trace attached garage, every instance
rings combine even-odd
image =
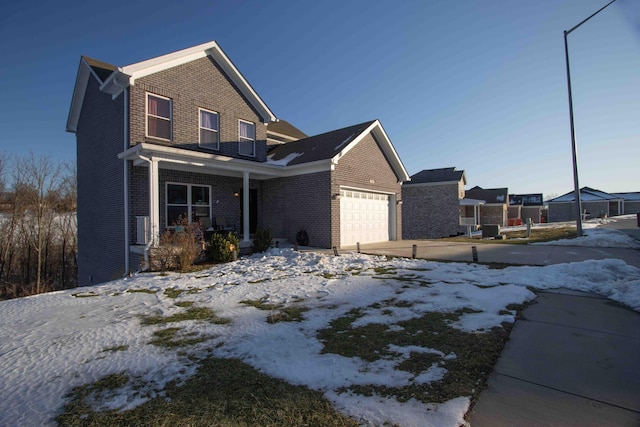
[[[340,207],[340,246],[346,246],[355,245],[358,243],[368,243],[388,241],[390,236],[389,231],[390,224],[389,219],[389,195],[385,194],[351,190],[341,190]]]

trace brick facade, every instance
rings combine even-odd
[[[211,58],[206,57],[153,74],[138,79],[130,92],[130,140],[132,145],[142,142],[151,142],[166,145],[174,145],[197,144],[199,137],[199,107],[219,113],[219,125],[220,149],[212,152],[222,155],[260,161],[266,161],[266,127],[261,121],[257,113]],[[146,137],[146,93],[152,93],[172,99],[172,142]],[[238,119],[255,123],[256,135],[256,157],[238,155],[239,126]]]
[[[260,202],[262,214],[258,223],[271,231],[272,236],[286,238],[291,242],[295,242],[296,233],[300,230],[305,230],[309,237],[309,245],[317,247],[332,247],[331,230],[333,219],[332,213],[334,201],[331,200],[330,171],[283,178],[279,178],[263,181]]]
[[[78,227],[78,284],[82,286],[113,280],[125,274],[124,267],[125,246],[124,237],[124,178],[123,161],[117,158],[117,154],[123,150],[124,138],[123,118],[124,114],[122,95],[113,101],[110,95],[99,92],[97,80],[90,78],[76,132],[77,141]]]
[[[502,226],[507,226],[507,216],[508,208],[506,204],[485,204],[480,207],[480,224],[496,224]]]
[[[446,237],[460,233],[462,229],[459,224],[460,210],[460,189],[462,182],[456,183],[445,183],[422,185],[415,185],[407,184],[402,187],[403,213],[403,238],[408,239],[430,239]]]

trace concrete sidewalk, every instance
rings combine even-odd
[[[540,292],[535,302],[524,310],[522,319],[517,321],[486,388],[470,414],[471,427],[529,426],[640,426],[640,314],[634,311],[596,295],[570,291]]]

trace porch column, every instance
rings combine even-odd
[[[243,242],[250,242],[250,222],[249,218],[250,214],[249,203],[249,195],[250,191],[249,186],[249,171],[243,171],[243,201],[242,199],[243,207]]]
[[[159,241],[159,189],[158,160],[151,158],[149,164],[149,208],[150,224],[149,228],[151,235],[149,240],[152,246],[157,246]]]

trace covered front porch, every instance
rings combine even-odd
[[[174,228],[180,217],[201,223],[203,229],[235,231],[239,238],[241,248],[251,247],[251,234],[259,223],[259,193],[262,180],[281,176],[282,167],[249,160],[232,158],[188,149],[141,143],[119,154],[119,158],[127,162],[127,180],[125,192],[126,217],[128,234],[128,244],[133,252],[147,256],[149,248],[157,246],[163,231]]]

